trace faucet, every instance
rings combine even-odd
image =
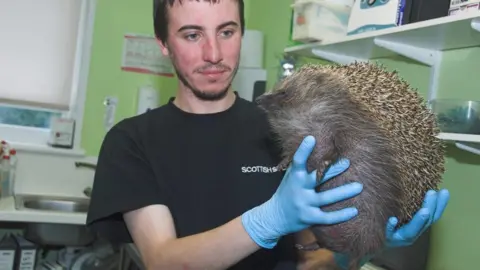
[[[96,168],[96,164],[84,162],[80,162],[79,161],[75,162],[75,168],[84,167],[89,168],[95,170]]]
[[[81,162],[77,162],[79,161],[75,162],[75,166],[76,168],[83,167],[95,170],[96,169],[96,165],[91,163]],[[92,187],[88,186],[83,190],[83,194],[88,197],[90,198],[91,196],[92,191]]]

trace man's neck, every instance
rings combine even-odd
[[[182,91],[182,89],[179,89],[173,102],[178,108],[182,110],[190,113],[199,114],[208,114],[220,112],[224,111],[231,107],[235,101],[236,97],[235,93],[230,89],[228,91],[226,95],[222,99],[213,101],[205,101],[198,98],[192,93],[189,91]]]

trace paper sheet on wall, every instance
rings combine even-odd
[[[169,58],[163,55],[155,37],[146,35],[136,34],[126,34],[124,37],[124,43],[121,69],[125,71],[159,75],[172,77],[174,74],[174,70]]]

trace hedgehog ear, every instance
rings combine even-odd
[[[279,89],[274,92],[275,95],[284,96],[287,94],[287,89],[283,88]]]

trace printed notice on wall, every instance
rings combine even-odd
[[[174,70],[169,58],[163,55],[155,37],[146,35],[136,34],[126,34],[124,37],[124,43],[121,69],[125,71],[132,72],[150,74],[172,77],[174,74]]]

